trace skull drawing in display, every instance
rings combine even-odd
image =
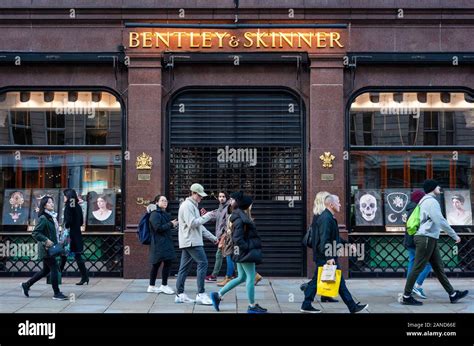
[[[375,218],[377,210],[377,201],[375,197],[368,193],[363,195],[360,199],[360,203],[359,207],[363,218],[367,221],[373,221]]]

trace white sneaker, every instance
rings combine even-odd
[[[161,285],[158,290],[163,293],[166,294],[170,295],[175,294],[175,292],[172,288],[167,285]]]
[[[147,292],[150,293],[161,293],[161,291],[155,286],[148,286]]]
[[[190,299],[185,293],[180,294],[176,295],[175,299],[175,303],[194,303],[194,300]]]
[[[197,304],[206,305],[212,305],[212,301],[209,296],[205,293],[200,293],[202,294],[197,294],[196,298],[196,302]]]

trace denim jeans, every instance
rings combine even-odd
[[[229,277],[233,276],[234,274],[235,269],[233,259],[232,261],[232,256],[228,255],[230,256],[226,256],[226,261],[227,265],[226,276]]]
[[[189,271],[193,265],[193,261],[197,263],[197,281],[198,293],[204,293],[205,291],[204,285],[206,273],[208,267],[208,263],[207,258],[203,246],[198,246],[194,247],[190,247],[181,249],[182,250],[179,270],[176,284],[177,288],[177,293],[180,294],[184,292],[185,286],[185,281]]]
[[[316,266],[315,273],[312,279],[309,283],[304,293],[305,295],[305,299],[301,307],[303,309],[309,308],[314,300],[316,293],[317,289],[317,285],[318,267],[323,266],[327,261],[321,260],[316,262]],[[341,280],[339,290],[339,294],[341,298],[351,312],[355,309],[356,304],[349,291],[347,288],[344,278],[341,275]],[[338,270],[340,269],[339,264],[336,262]]]
[[[431,264],[427,263],[425,267],[421,273],[418,276],[416,283],[421,286],[426,278],[430,273],[432,269]],[[407,278],[411,271],[412,271],[415,258],[415,252],[416,252],[415,248],[407,248],[409,256],[409,259],[407,273]]]

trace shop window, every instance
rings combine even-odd
[[[80,91],[71,93],[54,91],[44,92],[31,91],[31,92],[7,92],[0,103],[0,209],[1,213],[0,232],[31,232],[37,220],[37,207],[40,198],[45,195],[53,196],[57,210],[59,221],[62,222],[63,210],[63,198],[62,191],[66,188],[74,188],[78,193],[84,217],[84,231],[116,232],[121,231],[122,199],[122,150],[121,146],[122,130],[122,114],[120,104],[112,94],[105,92],[94,92]],[[107,149],[86,148],[89,145],[107,145]],[[34,150],[35,145],[46,146],[40,150]]]
[[[473,232],[472,215],[474,196],[474,183],[472,179],[472,173],[474,169],[474,104],[470,96],[461,92],[442,93],[436,92],[419,93],[415,92],[379,92],[378,98],[371,97],[369,93],[362,94],[353,101],[350,111],[350,162],[349,187],[351,204],[349,219],[351,231],[386,231],[403,232],[406,219],[406,209],[412,190],[421,189],[425,179],[436,179],[441,185],[443,192],[439,199],[443,212],[452,226],[459,232]],[[371,123],[371,135],[367,134]],[[422,146],[431,146],[425,151]]]

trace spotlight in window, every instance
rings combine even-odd
[[[28,102],[30,98],[30,92],[21,92],[20,95],[20,101],[23,102]]]
[[[374,103],[379,103],[380,100],[379,93],[370,93],[369,96],[371,102]]]
[[[443,103],[450,103],[451,99],[451,94],[447,92],[443,92],[440,94],[440,98]]]
[[[97,103],[101,101],[101,92],[92,92],[92,101]]]
[[[465,92],[464,97],[466,102],[470,103],[474,103],[474,96],[470,95],[466,93]]]
[[[394,101],[398,103],[402,103],[403,99],[403,93],[393,93],[393,97]]]
[[[50,91],[46,92],[44,92],[44,102],[52,102],[54,99],[54,92]]]
[[[78,92],[74,91],[70,91],[72,92],[68,92],[68,101],[71,102],[76,102],[78,98]]]
[[[427,93],[425,92],[418,92],[417,95],[417,101],[420,103],[426,103],[427,101]]]

